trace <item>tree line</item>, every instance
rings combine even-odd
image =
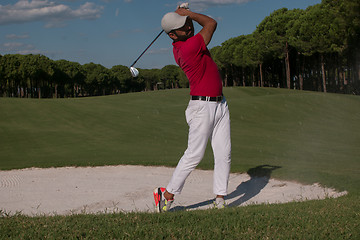
[[[360,51],[360,1],[348,0],[324,0],[319,4],[309,7],[305,10],[297,9],[290,10],[283,8],[275,11],[261,22],[252,34],[239,36],[228,40],[218,46],[211,49],[212,54],[222,72],[225,85],[234,86],[238,85],[249,86],[260,86],[279,87],[328,92],[336,92],[360,94]]]
[[[43,55],[32,55],[9,54],[2,56],[0,54],[0,96],[15,97],[44,98],[94,96],[143,91],[170,88],[189,87],[185,75],[176,65],[168,65],[160,69],[144,69],[140,70],[140,75],[136,78],[132,77],[128,67],[120,65],[116,65],[109,69],[99,64],[91,63],[82,65],[78,63],[65,60],[60,60],[54,61]]]
[[[351,0],[323,0],[320,4],[311,6],[304,10],[300,9],[289,10],[284,8],[275,11],[264,19],[257,27],[253,33],[232,38],[213,48],[210,51],[223,77],[223,86],[245,86],[280,87],[292,89],[360,94],[360,2]],[[141,69],[139,77],[133,79],[127,66],[118,65],[109,69],[99,64],[90,63],[82,65],[78,63],[65,60],[54,61],[42,55],[30,55],[8,54],[0,57],[0,96],[18,97],[46,98],[92,96],[172,88],[185,88],[189,86],[185,75],[178,66],[168,65],[160,69]]]

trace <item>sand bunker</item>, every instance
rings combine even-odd
[[[81,213],[128,212],[133,211],[154,212],[154,202],[152,192],[155,187],[166,185],[170,179],[174,169],[165,167],[154,167],[119,165],[121,166],[87,167],[72,167],[41,169],[35,168],[6,171],[0,171],[0,210],[2,214],[14,214],[19,213],[32,216],[41,214],[50,215],[64,215]],[[251,204],[272,203],[280,203],[339,197],[344,195],[348,192],[338,192],[333,189],[323,187],[318,184],[304,185],[297,183],[272,179],[265,175],[261,177],[244,174],[231,174],[229,184],[229,194],[226,199],[228,206],[242,206]],[[181,195],[176,196],[172,211],[181,210],[206,209],[211,207],[214,196],[212,192],[212,171],[194,170],[186,181],[185,186]]]

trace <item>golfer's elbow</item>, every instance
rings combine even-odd
[[[217,26],[217,22],[214,19],[210,18],[209,18],[207,22],[204,26],[200,33],[203,37],[206,46],[207,45],[210,43],[210,42],[215,31]]]
[[[217,23],[214,19],[210,18],[211,19],[208,24],[207,27],[207,28],[210,35],[210,39],[211,38],[217,27]]]
[[[215,21],[215,20],[211,18],[211,20],[209,24],[210,24],[212,29],[213,29],[213,31],[214,33],[217,27],[217,21]]]

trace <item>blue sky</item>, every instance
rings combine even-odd
[[[64,59],[82,64],[92,62],[97,63],[109,68],[115,65],[122,65],[129,66],[151,42],[161,30],[160,22],[163,15],[168,12],[174,11],[180,1],[149,0],[15,0],[0,0],[0,54],[42,54],[54,60]],[[208,48],[220,45],[229,38],[252,33],[260,22],[273,11],[285,7],[289,9],[300,8],[304,9],[312,5],[318,4],[322,0],[190,0],[190,9],[210,16],[218,21],[218,28]],[[137,63],[134,67],[143,68],[161,68],[166,65],[175,63],[172,56],[171,41],[166,34],[163,34]],[[196,32],[199,30],[199,26],[195,24]]]

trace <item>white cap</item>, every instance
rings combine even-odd
[[[186,22],[187,16],[182,16],[174,12],[170,12],[166,14],[165,14],[161,21],[161,25],[163,29],[166,33],[168,33],[173,30],[178,29],[184,26]]]

